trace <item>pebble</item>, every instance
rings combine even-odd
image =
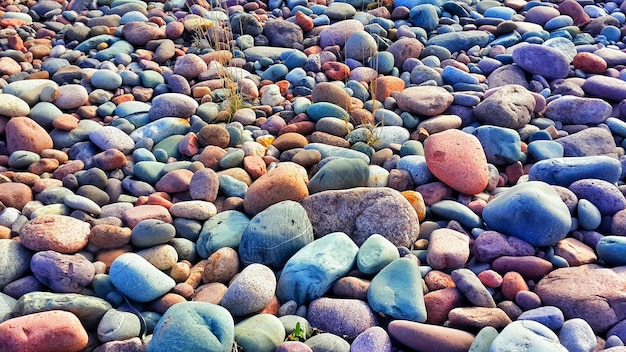
[[[131,253],[124,253],[115,259],[111,265],[109,274],[113,285],[125,295],[137,302],[147,302],[162,296],[175,286],[175,281],[148,262],[148,261],[137,254]]]
[[[270,301],[274,295],[276,287],[276,279],[273,271],[269,268],[261,264],[253,263],[248,266],[232,281],[221,300],[220,305],[227,309],[235,317],[248,315],[262,310]]]
[[[399,258],[399,254],[394,244],[379,234],[371,234],[360,247],[357,256],[357,266],[362,273],[369,274],[376,274],[383,268],[394,260]]]
[[[368,304],[363,301],[355,299],[318,298],[310,303],[307,315],[307,320],[314,326],[318,327],[322,330],[340,336],[346,336],[349,338],[355,338],[368,329],[378,325],[378,319],[370,308]]]
[[[505,327],[499,335],[493,341],[490,348],[491,351],[507,351],[511,348],[523,348],[535,350],[568,351],[565,347],[559,343],[558,336],[552,330],[538,322],[532,321],[515,321]]]
[[[405,345],[415,350],[426,350],[439,349],[443,351],[467,351],[474,340],[474,335],[465,331],[451,328],[420,323],[403,320],[395,320],[390,323],[388,328],[390,336],[400,341]],[[443,336],[449,337],[442,340]]]
[[[90,229],[89,224],[68,216],[51,214],[38,216],[24,224],[20,231],[20,236],[21,242],[26,248],[37,251],[51,250],[61,253],[75,253],[82,249],[87,245]]]
[[[285,330],[283,325],[278,318],[270,314],[259,314],[241,321],[235,325],[235,340],[237,344],[247,350],[263,352],[268,352],[275,351],[278,346],[285,340]]]
[[[81,254],[68,255],[59,253],[54,251],[41,251],[34,254],[31,259],[30,266],[34,276],[42,283],[50,288],[55,292],[64,293],[78,293],[84,290],[91,282],[95,274],[95,269],[92,263]]]

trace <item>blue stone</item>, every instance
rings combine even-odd
[[[492,46],[499,45],[503,46],[506,48],[510,47],[518,43],[522,40],[522,36],[516,31],[514,31],[500,36],[495,39],[488,44]]]
[[[606,119],[604,123],[608,126],[612,133],[621,137],[626,137],[626,122],[619,119],[615,117],[610,117]],[[32,111],[31,109],[31,113],[32,115]]]
[[[476,136],[480,142],[483,148],[488,162],[497,165],[509,165],[519,160],[522,156],[521,147],[521,141],[518,133],[512,129],[495,126],[480,126],[474,130],[472,134]]]
[[[147,71],[142,71],[138,74],[141,80],[143,86],[147,88],[156,88],[158,85],[165,84],[165,80],[163,76],[159,73],[155,71],[151,70],[145,70]]]
[[[129,136],[136,142],[145,138],[151,138],[156,144],[164,139],[173,135],[184,135],[188,133],[190,129],[190,122],[186,119],[170,117],[164,117],[149,123],[134,130]]]
[[[543,26],[546,31],[551,31],[565,27],[574,25],[573,19],[570,16],[566,15],[561,15],[548,20]],[[545,37],[544,40],[546,39]]]
[[[433,181],[434,177],[430,171],[427,166],[425,157],[422,155],[410,155],[406,156],[403,156],[398,162],[396,166],[397,169],[404,170],[410,174],[415,185],[423,185],[429,183]]]
[[[556,158],[539,161],[532,166],[529,172],[529,180],[542,181],[554,185],[568,187],[574,182],[585,179],[597,179],[606,181],[610,183],[615,183],[621,178],[622,168],[621,164],[617,159],[606,156],[589,156],[585,157],[578,157]],[[536,141],[529,144],[529,149],[532,144],[537,143],[542,141]]]
[[[134,52],[134,48],[132,44],[131,44],[126,41],[121,40],[114,43],[107,48],[103,50],[96,52],[95,59],[102,62],[110,60],[121,54],[130,54]]]
[[[310,105],[307,109],[307,113],[310,119],[316,122],[320,119],[324,117],[334,117],[347,120],[349,119],[348,113],[342,108],[334,104],[326,102],[317,102]]]
[[[516,15],[516,11],[513,9],[508,7],[500,6],[496,6],[494,7],[488,8],[483,14],[485,17],[498,18],[506,20],[511,20],[514,15]]]
[[[427,42],[426,46],[436,45],[445,47],[451,52],[458,52],[462,50],[466,51],[475,46],[484,47],[489,43],[490,39],[489,34],[483,31],[471,30],[472,31],[454,32],[446,33],[430,37]]]
[[[577,209],[578,219],[580,227],[586,230],[593,230],[597,229],[600,225],[602,220],[602,216],[600,212],[596,206],[592,203],[585,199],[580,199],[578,202]]]
[[[424,155],[424,151],[423,144],[419,141],[413,140],[409,140],[402,144],[402,145],[400,149],[400,156],[402,157],[410,155]]]
[[[621,266],[626,265],[626,256],[623,254],[626,253],[626,237],[610,235],[604,237],[597,243],[596,247],[596,251],[598,255],[599,259],[609,266]]]
[[[207,302],[183,302],[171,306],[163,315],[154,328],[153,336],[146,348],[146,352],[171,352],[208,351],[231,351],[234,341],[234,321],[229,312],[223,307]]]
[[[557,192],[547,183],[536,181],[531,181],[511,187],[485,205],[482,215],[484,221],[490,229],[519,238],[535,246],[543,246],[554,245],[568,234],[572,222],[569,210]]]
[[[136,247],[144,248],[167,243],[176,236],[176,229],[172,224],[156,219],[146,219],[141,221],[132,229],[131,236],[131,243]]]
[[[372,310],[395,318],[419,322],[425,322],[427,317],[423,294],[421,273],[415,260],[408,258],[400,258],[395,260],[386,266],[373,278],[367,291],[367,298]]]
[[[295,67],[297,68],[292,69],[285,77],[286,80],[295,85],[295,83],[307,77],[307,74],[305,70],[300,67]]]
[[[570,351],[590,351],[594,349],[598,343],[594,332],[590,325],[584,320],[580,318],[574,318],[565,321],[558,333],[558,337],[561,344],[566,347]]]
[[[537,308],[528,310],[522,313],[516,320],[530,320],[538,322],[554,331],[559,330],[562,326],[564,322],[564,316],[562,311],[558,308],[554,306],[545,306]]]
[[[413,25],[424,29],[427,31],[431,31],[435,29],[439,23],[439,19],[438,8],[430,4],[421,4],[423,5],[418,5],[411,8],[409,15],[410,20]]]
[[[323,159],[331,157],[349,158],[360,159],[362,160],[369,165],[370,159],[366,154],[353,150],[345,148],[328,145],[321,143],[309,143],[303,148],[306,150],[311,150],[311,149],[319,151]]]
[[[163,169],[166,164],[161,162],[153,161],[140,161],[133,164],[133,175],[138,179],[147,182],[151,184],[155,184],[164,174]]]
[[[174,280],[151,264],[148,261],[137,254],[128,252],[121,255],[116,258],[111,265],[109,275],[114,286],[126,296],[134,301],[141,302],[149,302],[163,295],[171,290],[176,284]]]
[[[276,82],[281,80],[285,78],[285,77],[289,71],[289,69],[286,65],[282,64],[274,64],[266,70],[261,74],[261,78],[264,80],[271,80],[272,82]]]
[[[326,235],[312,242],[301,249],[290,258],[285,265],[278,281],[276,295],[282,303],[291,300],[295,301],[299,306],[322,296],[331,288],[335,281],[344,276],[350,271],[355,263],[358,251],[358,247],[344,232],[334,232]],[[421,293],[421,282],[419,288]]]
[[[359,187],[366,187],[369,176],[369,168],[367,163],[360,159],[350,158],[339,158],[328,161],[310,180],[308,186],[310,194],[316,193],[329,190],[338,190]]]
[[[482,221],[480,217],[469,209],[468,207],[458,202],[450,200],[442,200],[430,206],[432,213],[438,217],[448,220],[453,220],[457,221],[462,225],[470,229],[483,227]]]
[[[376,110],[374,114],[376,124],[377,122],[385,126],[402,126],[403,122],[402,118],[394,112],[387,109],[381,108]]]
[[[393,70],[395,61],[394,60],[394,56],[390,52],[384,51],[382,52],[378,52],[374,54],[369,62],[369,66],[377,70],[381,74],[389,74]]]
[[[305,209],[299,203],[292,201],[283,201],[270,206],[253,217],[242,235],[239,247],[239,257],[244,264],[259,263],[277,269],[281,268],[291,256],[313,241],[313,228]]]
[[[617,42],[615,41],[619,41],[621,36],[621,32],[619,28],[615,26],[609,26],[606,26],[602,29],[600,34],[605,36],[607,40]]]
[[[228,210],[219,213],[212,217],[204,223],[197,242],[196,249],[201,258],[207,258],[212,254],[221,248],[226,247],[237,249],[239,247],[243,233],[249,225],[250,220],[244,213],[234,210]]]
[[[248,189],[248,185],[244,182],[236,179],[229,175],[219,175],[219,190],[227,197],[238,197],[243,199]]]
[[[479,83],[478,79],[470,74],[452,66],[446,66],[441,73],[442,77],[446,83],[451,84],[462,83],[475,84]]]
[[[529,352],[541,352],[546,351],[563,352],[567,352],[566,348],[560,344],[557,335],[547,327],[537,322],[525,320],[526,321],[515,321],[506,326],[494,340],[490,348],[489,352],[507,352],[515,350],[521,350]]]

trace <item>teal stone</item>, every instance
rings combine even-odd
[[[350,352],[350,344],[345,340],[341,337],[330,333],[322,333],[309,338],[304,343],[311,348],[314,352]]]
[[[472,134],[477,137],[484,151],[488,162],[495,165],[508,165],[516,162],[522,157],[521,146],[521,141],[518,133],[513,129],[494,126],[480,126],[473,131]]]
[[[115,42],[107,48],[97,52],[95,58],[99,61],[107,61],[113,59],[118,55],[123,54],[131,54],[135,51],[133,45],[128,42],[123,40],[120,40]]]
[[[181,155],[178,147],[180,142],[185,136],[181,134],[177,134],[175,135],[169,136],[165,138],[160,141],[155,143],[153,150],[161,149],[165,151],[169,157],[177,158],[178,159]]]
[[[19,170],[24,170],[28,168],[32,164],[40,160],[41,158],[39,154],[29,151],[19,151],[19,150],[12,153],[9,157],[8,163],[11,168]]]
[[[146,22],[149,20],[148,19],[144,14],[139,11],[130,11],[126,13],[125,13],[121,16],[120,23],[122,25],[127,24],[127,23],[136,21],[141,22]]]
[[[30,264],[32,253],[24,246],[20,242],[8,239],[0,239],[0,266],[2,269],[0,272],[0,289],[4,288],[5,285],[26,275],[30,270]]]
[[[171,171],[175,170],[186,169],[190,169],[193,165],[191,161],[185,160],[180,161],[170,162],[165,165],[162,170],[161,175],[163,175]]]
[[[229,351],[233,348],[235,333],[234,322],[229,312],[223,307],[211,303],[191,301],[179,303],[172,306],[165,312],[154,328],[153,336],[146,348],[146,352],[179,352],[202,351]]]
[[[112,283],[122,294],[135,301],[143,303],[151,301],[163,295],[172,289],[176,284],[174,280],[166,274],[155,267],[146,260],[137,254],[129,252],[121,255],[115,259],[111,265],[109,273]]]
[[[242,347],[244,351],[274,352],[278,346],[285,340],[286,335],[285,330],[280,320],[276,316],[269,314],[258,314],[242,321],[235,325],[235,340],[238,345]]]
[[[273,82],[276,82],[281,80],[285,78],[285,77],[289,71],[288,67],[283,64],[275,64],[271,66],[261,74],[261,79],[265,80],[269,80]]]
[[[129,101],[120,104],[116,106],[115,111],[115,115],[126,118],[130,115],[141,113],[149,113],[150,105],[146,103],[137,101]]]
[[[403,121],[403,126],[408,129],[412,129],[417,127],[420,121],[419,117],[415,116],[412,114],[408,112],[402,112],[400,115]]]
[[[152,161],[152,162],[156,161],[156,159],[151,151],[145,148],[138,148],[133,151],[132,155],[134,162],[135,160],[135,166],[137,162],[147,161]],[[136,176],[136,173],[133,174]]]
[[[372,234],[361,246],[357,254],[357,267],[362,272],[369,275],[377,273],[387,265],[395,260],[399,258],[399,252],[395,245],[384,237],[378,234]]]
[[[376,52],[369,61],[369,67],[376,69],[380,73],[385,75],[390,74],[394,67],[395,63],[395,59],[392,53],[385,51],[381,52]]]
[[[403,126],[403,120],[399,115],[392,111],[384,108],[381,108],[376,110],[374,114],[375,122],[384,126]]]
[[[490,347],[490,352],[507,352],[517,350],[521,350],[529,352],[543,352],[547,351],[562,352],[567,352],[567,349],[559,343],[558,336],[551,330],[547,327],[535,321],[514,321],[505,327],[495,339]]]
[[[488,44],[490,39],[488,33],[483,31],[471,30],[472,31],[453,32],[445,33],[433,36],[427,41],[426,46],[436,45],[446,47],[452,52],[458,52],[462,50],[468,51],[473,46],[485,47]]]
[[[102,69],[95,72],[91,77],[90,83],[96,88],[109,90],[113,90],[119,88],[122,84],[122,78],[118,73],[111,70]]]
[[[0,292],[0,323],[12,318],[12,312],[17,304],[17,300],[10,296],[6,294]]]
[[[42,292],[36,291],[24,294],[19,298],[13,313],[14,316],[21,316],[45,311],[56,310],[61,310],[70,312],[76,315],[81,322],[87,329],[96,328],[99,322],[105,313],[113,307],[108,302],[101,298],[86,295],[70,293],[60,294],[62,293]]]
[[[80,142],[89,140],[89,134],[90,132],[104,127],[95,121],[83,119],[84,120],[80,120],[77,127],[70,131],[63,131],[56,129],[52,130],[49,134],[53,141],[54,148],[57,149],[69,148]]]
[[[164,117],[149,123],[134,130],[129,136],[137,143],[140,139],[149,138],[157,143],[170,136],[175,135],[184,135],[188,133],[190,129],[190,122],[186,119],[170,117]]]
[[[243,199],[248,189],[248,185],[246,183],[236,179],[234,177],[227,175],[220,175],[218,179],[219,179],[219,191],[223,193],[227,197],[238,197]]]
[[[291,256],[313,241],[313,228],[305,209],[299,203],[292,201],[283,201],[270,206],[253,217],[248,226],[243,232],[239,246],[239,258],[245,264],[259,263],[275,269],[281,268]]]
[[[360,159],[369,165],[370,159],[366,154],[354,150],[328,145],[321,143],[309,143],[303,148],[306,150],[315,150],[319,151],[322,156],[322,159],[332,157],[351,158]]]
[[[140,335],[141,331],[141,324],[139,319],[135,313],[113,309],[109,309],[102,318],[98,326],[97,331],[98,340],[102,343],[114,341],[123,341]]]
[[[415,260],[408,258],[400,258],[395,260],[383,268],[372,280],[367,292],[367,298],[372,310],[395,318],[419,322],[425,322],[427,317],[426,307],[424,302],[421,273]]]
[[[586,230],[593,230],[597,229],[600,225],[602,220],[602,216],[598,208],[594,204],[589,201],[585,199],[581,199],[578,201],[577,208],[578,220],[580,227]]]
[[[424,151],[423,144],[419,141],[414,140],[410,140],[403,143],[400,149],[400,156],[402,157],[410,155],[419,155],[423,156],[424,155]]]
[[[621,163],[617,159],[607,156],[586,156],[582,157],[578,157],[556,158],[538,161],[531,168],[529,172],[529,180],[534,181],[542,181],[549,184],[567,187],[577,181],[584,179],[599,179],[614,184],[621,178],[622,168]],[[529,148],[534,143],[540,141],[534,141],[529,144]]]
[[[535,160],[542,160],[558,158],[563,158],[564,150],[563,146],[559,143],[551,140],[534,140],[528,144],[528,154]]]
[[[230,149],[221,159],[219,164],[223,169],[227,169],[237,167],[241,165],[243,161],[245,154],[242,149]]]
[[[109,275],[105,274],[96,274],[92,280],[91,285],[96,296],[104,299],[108,294],[116,290],[110,279]]]
[[[597,243],[596,247],[596,251],[600,260],[609,266],[621,266],[626,265],[626,256],[623,254],[626,253],[626,237],[620,236],[609,235],[604,237]]]
[[[365,154],[368,158],[372,158],[375,153],[376,152],[374,148],[370,146],[363,142],[358,142],[354,143],[351,148],[352,149],[361,153]]]
[[[407,171],[411,177],[415,185],[423,185],[432,182],[434,179],[434,177],[428,168],[425,157],[422,155],[408,155],[400,158],[396,166],[397,169]]]
[[[301,249],[290,258],[285,265],[278,281],[276,294],[281,302],[292,300],[301,305],[320,297],[330,290],[335,281],[344,276],[350,271],[355,263],[358,247],[344,232],[334,232],[326,235],[310,243]]]
[[[195,242],[186,238],[177,237],[169,241],[168,244],[174,248],[178,256],[179,261],[186,260],[190,262],[194,263],[198,261],[198,257]],[[177,234],[179,230],[177,227]],[[191,220],[190,218],[185,220]]]
[[[442,200],[430,206],[430,209],[434,215],[440,218],[448,220],[453,220],[457,221],[462,225],[470,229],[483,227],[483,223],[480,217],[463,204],[452,200]]]
[[[23,21],[27,23],[32,23],[33,21],[32,17],[26,13],[18,12],[6,12],[2,17],[2,19],[18,19]]]
[[[176,236],[176,228],[171,224],[158,219],[146,219],[139,222],[131,231],[131,242],[134,247],[145,248],[167,243]]]
[[[367,163],[360,159],[337,158],[329,161],[309,180],[308,187],[310,194],[316,193],[329,190],[339,190],[366,186],[369,175],[369,168]]]
[[[334,117],[342,119],[349,120],[349,116],[347,112],[342,108],[337,105],[327,102],[318,102],[310,105],[307,109],[307,113],[309,118],[315,122],[324,117]]]
[[[120,41],[118,37],[106,34],[101,34],[103,35],[98,35],[87,39],[79,44],[74,49],[82,52],[86,54],[91,50],[95,50],[99,44],[106,43],[110,47],[114,43]]]
[[[166,164],[161,162],[153,161],[140,161],[133,164],[133,175],[138,179],[147,182],[151,184],[155,184],[161,177],[164,174],[163,169]]]
[[[50,130],[53,128],[52,123],[55,119],[63,113],[60,109],[53,104],[48,102],[39,102],[34,106],[32,107],[28,116],[35,121],[46,130]]]
[[[58,186],[49,187],[43,190],[38,196],[39,201],[46,205],[59,203],[63,203],[66,196],[75,194],[71,190],[65,187]]]
[[[242,144],[242,130],[234,126],[227,126],[226,129],[228,132],[230,137],[228,146],[231,147],[235,147],[240,144]]]
[[[159,73],[155,71],[151,70],[140,71],[139,76],[140,78],[143,86],[147,88],[153,88],[153,89],[160,84],[165,84],[165,80],[163,76]]]
[[[536,181],[530,181],[512,187],[487,203],[482,214],[484,221],[490,229],[509,235],[514,236],[527,242],[534,246],[551,246],[566,237],[571,227],[572,221],[569,210],[553,187],[544,182]]]
[[[494,327],[490,326],[486,326],[479,331],[471,345],[468,352],[489,352],[490,347],[493,341],[498,335],[498,331]]]
[[[201,258],[207,258],[219,249],[224,247],[235,248],[239,247],[243,233],[251,222],[248,216],[241,212],[234,210],[228,210],[219,213],[203,223],[197,242],[196,249]]]
[[[291,334],[296,328],[296,325],[299,324],[302,332],[305,338],[307,339],[313,335],[313,329],[311,325],[308,320],[303,317],[296,315],[284,315],[279,317],[279,319],[283,325],[287,335]]]
[[[167,163],[169,156],[168,152],[164,149],[160,148],[154,148],[153,151],[153,153],[158,162],[165,163]]]
[[[346,83],[346,88],[348,88],[352,90],[353,94],[352,96],[364,102],[369,101],[367,100],[371,99],[370,93],[365,86],[359,82],[355,80],[351,80]],[[382,53],[377,53],[380,54]]]

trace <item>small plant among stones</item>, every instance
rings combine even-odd
[[[302,342],[306,340],[306,331],[301,328],[300,322],[297,322],[294,329],[291,334],[288,335],[286,339],[288,341],[298,341]]]

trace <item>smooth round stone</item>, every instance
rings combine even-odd
[[[155,246],[161,244],[165,244],[175,237],[176,233],[175,227],[171,224],[158,219],[146,219],[141,221],[132,229],[131,236],[131,242],[135,247],[144,248]]]
[[[476,106],[474,110],[475,118],[484,124],[516,129],[522,128],[529,123],[536,106],[536,101],[532,93],[522,86],[515,84],[507,84],[499,88]]]
[[[451,52],[458,52],[462,50],[468,51],[472,47],[477,45],[484,48],[489,42],[489,36],[485,31],[471,30],[469,31],[455,32],[451,32],[435,35],[437,36],[431,36],[426,43],[427,47],[435,45],[447,48]]]
[[[579,224],[583,229],[588,230],[595,230],[600,226],[602,218],[601,214],[597,207],[592,203],[585,199],[580,199],[577,206],[577,211]]]
[[[187,119],[171,117],[162,117],[155,121],[149,123],[138,128],[131,132],[130,136],[136,143],[143,139],[151,139],[156,144],[171,136],[178,135],[184,135],[188,133],[190,129],[190,123]]]
[[[397,169],[407,171],[411,177],[416,186],[423,185],[429,183],[433,181],[433,176],[428,167],[426,162],[426,158],[421,155],[408,155],[408,156],[401,157],[396,166]]]
[[[203,221],[207,220],[213,216],[217,214],[217,209],[213,203],[200,200],[192,200],[190,201],[183,201],[174,203],[170,208],[170,212],[172,216],[179,218],[185,218]]]
[[[402,144],[410,139],[410,135],[408,130],[403,127],[399,126],[379,126],[375,127],[372,133],[375,140],[372,146],[374,149],[378,150],[389,147],[392,144]]]
[[[68,194],[63,199],[63,203],[67,206],[73,209],[80,210],[90,214],[99,215],[101,212],[101,208],[97,203],[90,199],[86,197],[80,195]]]
[[[369,168],[366,163],[359,159],[354,159],[338,158],[329,161],[311,178],[308,184],[309,193],[312,194],[329,190],[338,190],[366,186],[369,175]]]
[[[327,352],[347,352],[351,351],[350,345],[347,341],[340,337],[336,335],[329,333],[321,333],[310,338],[305,341],[305,344],[310,347],[312,351]]]
[[[146,348],[147,352],[184,351],[205,350],[228,351],[232,349],[235,334],[233,318],[225,308],[217,305],[205,302],[183,302],[174,305],[168,309],[155,326],[153,336]]]
[[[378,325],[378,320],[366,302],[355,299],[343,299],[327,298],[323,297],[310,302],[307,316],[307,320],[314,326],[324,331],[340,336],[346,336],[350,339],[354,338],[369,328]]]
[[[96,88],[108,90],[113,90],[119,88],[122,84],[122,78],[117,72],[104,69],[102,69],[95,72],[91,77],[90,81],[92,86]]]
[[[19,242],[8,239],[0,239],[0,265],[3,269],[0,273],[0,288],[4,288],[8,284],[22,277],[29,271],[30,267],[29,267],[32,254],[28,249]]]
[[[244,264],[259,263],[278,269],[283,266],[291,256],[313,241],[313,228],[305,210],[299,203],[288,200],[270,206],[253,217],[248,226],[243,232],[239,246],[239,253]]]
[[[410,348],[420,351],[442,350],[447,351],[467,351],[471,345],[474,339],[474,335],[462,330],[433,325],[401,320],[395,320],[390,323],[388,327],[389,335]]]
[[[198,104],[192,97],[177,93],[165,93],[156,97],[152,100],[152,104],[149,111],[149,116],[152,121],[168,117],[176,117],[187,118],[194,114],[195,114]]]
[[[86,89],[82,86],[77,84],[68,84],[57,88],[56,93],[57,98],[54,100],[54,104],[60,109],[74,109],[79,107],[85,105],[88,100],[88,93]]]
[[[522,156],[521,147],[521,142],[518,132],[512,129],[494,126],[480,126],[471,133],[476,136],[480,142],[484,151],[488,162],[495,165],[509,165],[519,160]]]
[[[457,83],[478,84],[479,82],[477,78],[468,73],[457,68],[453,66],[446,66],[441,73],[442,77],[446,83],[453,85]]]
[[[174,73],[182,76],[188,79],[192,79],[197,78],[200,73],[207,71],[207,64],[199,56],[191,54],[187,54],[177,58],[173,69]]]
[[[84,256],[80,254],[70,255],[62,254],[52,251],[42,251],[33,255],[30,265],[31,270],[36,278],[41,282],[56,292],[67,293],[77,293],[82,291],[86,286],[90,284],[95,273],[95,269],[92,263],[87,260]]]
[[[626,258],[624,258],[623,253],[626,247],[626,238],[619,236],[614,236],[613,235],[604,237],[596,244],[596,250],[598,254],[599,259],[603,261],[606,265],[613,266],[621,266],[626,264]]]
[[[559,343],[558,336],[551,330],[547,327],[535,321],[514,321],[503,329],[501,333],[495,338],[490,348],[490,351],[498,352],[501,351],[509,351],[516,348],[523,348],[530,351],[568,351],[565,347]]]
[[[20,239],[22,244],[27,248],[35,251],[52,250],[61,253],[76,253],[87,245],[90,228],[89,224],[68,216],[60,215],[42,215],[36,217],[25,224],[20,230]]]
[[[406,88],[399,92],[393,92],[391,95],[396,101],[400,110],[420,115],[431,116],[435,116],[441,114],[452,104],[454,97],[446,89],[439,87],[418,86]]]
[[[15,169],[26,169],[32,164],[40,160],[42,158],[36,153],[28,151],[23,151],[19,150],[14,152],[10,155],[8,160],[9,166]]]
[[[136,314],[115,309],[109,309],[102,318],[97,328],[98,340],[103,343],[114,341],[123,341],[140,335],[141,329],[140,321]]]
[[[5,125],[4,130],[6,137],[6,147],[9,153],[12,153],[19,150],[29,151],[40,154],[44,150],[53,148],[53,140],[43,127],[33,120],[27,117],[12,117]]]
[[[488,351],[490,346],[495,338],[498,334],[498,332],[495,328],[490,326],[485,326],[487,327],[482,328],[475,337],[468,351],[469,352],[473,352]]]
[[[611,116],[612,108],[610,104],[603,100],[595,98],[587,98],[572,96],[563,96],[563,97],[550,101],[547,105],[544,113],[546,117],[550,118],[551,120],[560,122],[564,124],[598,124],[604,122],[607,118]]]
[[[586,94],[600,98],[616,101],[620,101],[626,98],[626,82],[620,79],[601,75],[593,75],[593,76],[586,78],[582,86],[582,88]]]
[[[575,157],[601,155],[606,155],[613,156],[615,151],[615,142],[611,134],[607,129],[596,127],[591,127],[555,140],[562,145],[564,149],[564,157]]]
[[[242,163],[245,155],[244,151],[240,149],[233,149],[228,151],[220,161],[219,164],[222,168],[227,169],[237,167]]]
[[[210,283],[217,282],[221,283],[230,281],[239,271],[239,257],[237,253],[234,249],[227,247],[222,247],[210,256],[206,262],[205,269],[202,275],[203,281]],[[220,301],[223,295],[226,290],[226,286],[219,297]]]
[[[203,258],[207,258],[216,251],[223,247],[237,248],[239,246],[243,233],[249,225],[250,219],[243,213],[233,210],[229,210],[219,213],[204,222],[197,243],[197,250],[199,255]]]
[[[4,322],[12,317],[12,313],[17,303],[17,300],[10,296],[4,293],[0,293],[0,323]]]
[[[495,301],[489,292],[474,273],[468,269],[457,269],[452,272],[451,276],[458,290],[462,292],[465,297],[474,305],[479,307],[492,308],[496,307]]]
[[[4,94],[0,93],[0,114],[9,117],[28,116],[30,112],[30,108],[28,104],[23,100],[14,95],[8,94]]]
[[[542,76],[549,80],[564,78],[569,74],[569,62],[568,58],[557,50],[548,46],[533,44],[521,46],[513,50],[513,61],[525,70],[533,74],[537,74]],[[552,64],[548,66],[542,64],[546,62],[551,62]]]
[[[489,173],[485,154],[479,140],[474,136],[458,130],[454,129],[445,131],[432,135],[425,140],[424,147],[427,166],[434,176],[452,188],[464,194],[476,194],[483,191],[487,185],[489,180]]]
[[[276,277],[271,269],[261,264],[253,263],[248,266],[242,271],[238,275],[231,283],[221,300],[220,305],[227,309],[232,315],[237,317],[252,314],[260,311],[268,305],[274,296],[276,285]]]
[[[280,320],[275,316],[268,314],[258,314],[240,322],[235,325],[235,340],[238,345],[249,351],[272,352],[285,340],[285,330]]]
[[[330,289],[335,281],[349,272],[355,262],[358,248],[350,238],[344,233],[336,232],[327,235],[310,243],[291,256],[285,265],[278,281],[276,294],[280,301],[284,302],[292,300],[299,304],[305,303],[320,297]]]
[[[138,302],[148,302],[157,298],[163,295],[172,289],[175,285],[175,281],[137,254],[133,253],[124,253],[115,259],[111,265],[109,274],[113,285],[125,295],[131,299]]]
[[[395,245],[379,234],[373,234],[364,241],[357,254],[357,265],[360,271],[366,274],[376,274],[383,268],[394,260],[399,258],[399,254]]]
[[[380,271],[372,280],[367,295],[369,304],[374,311],[391,316],[397,319],[404,319],[418,322],[422,322],[426,321],[426,308],[424,302],[420,271],[415,261],[407,258],[400,258],[395,260]]]
[[[317,102],[312,104],[308,107],[306,111],[309,118],[315,122],[324,117],[333,117],[341,119],[348,120],[349,117],[346,111],[341,107],[328,102]]]
[[[438,229],[433,231],[430,235],[427,257],[427,262],[433,269],[437,270],[454,269],[463,267],[469,258],[470,253],[469,242],[469,236],[451,229]]]
[[[101,149],[103,150],[116,149],[125,154],[129,154],[135,147],[135,143],[132,138],[121,130],[112,126],[104,126],[102,128],[89,132],[89,140]]]
[[[558,333],[558,337],[561,344],[569,351],[576,352],[591,351],[596,347],[597,341],[592,328],[585,320],[578,318],[573,318],[564,322]]]
[[[28,116],[35,121],[40,125],[46,129],[50,131],[53,127],[52,122],[59,116],[63,113],[61,110],[51,103],[47,102],[39,102],[32,107]]]
[[[458,202],[450,200],[442,200],[432,205],[431,210],[435,216],[448,220],[454,220],[459,222],[460,224],[469,228],[482,228],[483,224],[481,218],[473,212],[466,206]]]
[[[335,157],[352,158],[360,159],[369,164],[370,159],[367,155],[358,151],[350,149],[328,145],[321,143],[309,143],[303,148],[306,150],[315,150],[319,151],[323,159],[331,157]]]
[[[368,32],[364,31],[358,31],[349,36],[345,44],[344,49],[347,55],[347,58],[351,58],[360,61],[362,61],[372,56],[378,50],[378,46],[375,40]]]
[[[306,184],[307,178],[302,174],[299,166],[295,167],[289,164],[287,166],[275,168],[259,178],[252,183],[245,195],[243,205],[247,214],[254,215],[265,209],[271,205],[287,200],[299,201],[309,195],[309,192]]]
[[[528,144],[528,154],[534,159],[539,161],[554,159],[562,159],[564,152],[563,146],[557,142],[549,140],[534,140]],[[534,180],[541,180],[548,183],[553,183],[546,180],[538,179]],[[554,163],[554,160],[550,161]]]
[[[554,245],[560,240],[566,237],[571,227],[571,219],[569,210],[558,194],[552,187],[545,183],[537,181],[531,181],[512,187],[488,203],[482,212],[484,222],[492,229],[521,239],[535,246]],[[510,214],[521,214],[521,213],[534,216],[519,218]]]
[[[152,247],[136,252],[136,253],[158,269],[163,271],[171,269],[175,265],[178,260],[178,254],[176,250],[172,246],[165,244],[167,245],[159,245]]]
[[[87,347],[88,343],[88,335],[78,319],[74,314],[65,311],[53,310],[54,311],[41,312],[10,319],[0,324],[0,345],[8,350],[15,351],[32,351],[34,352],[52,350],[67,351],[80,351]],[[23,331],[31,331],[27,334]]]

